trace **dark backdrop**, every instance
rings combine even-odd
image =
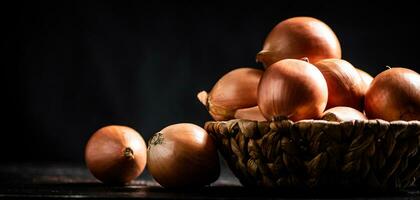
[[[409,67],[419,72],[419,34],[419,15],[415,5],[398,2],[365,4],[348,1],[343,3],[311,2],[282,2],[261,4],[257,2],[221,3],[182,2],[170,3],[142,1],[87,2],[58,1],[54,2],[24,2],[2,3],[1,13],[3,31],[2,44],[3,51],[2,66],[4,84],[3,97],[3,128],[0,140],[0,162],[11,161],[25,162],[30,161],[83,161],[83,150],[89,136],[102,125],[117,124],[131,126],[140,132],[147,141],[152,134],[171,123],[190,122],[201,125],[211,118],[195,98],[198,91],[211,89],[212,85],[225,73],[237,67],[246,66],[261,68],[260,64],[255,63],[255,55],[260,49],[266,35],[278,22],[289,17],[304,15],[318,18],[324,21],[336,32],[343,48],[343,58],[374,75],[385,69],[385,65]]]

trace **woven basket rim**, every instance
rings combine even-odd
[[[374,188],[397,189],[405,188],[414,181],[413,177],[420,177],[420,135],[420,120],[403,121],[405,120],[386,121],[380,119],[360,120],[354,120],[338,122],[314,119],[295,121],[284,119],[273,121],[257,121],[241,119],[235,119],[224,121],[206,121],[204,129],[214,138],[219,150],[227,162],[232,171],[244,186],[259,186],[268,187],[284,185],[296,186],[296,184],[301,184],[311,188],[320,186],[332,180],[330,175],[324,176],[327,171],[339,176],[339,184],[348,187],[355,186],[354,183],[364,183],[364,179],[370,181],[367,186]],[[344,177],[350,178],[352,180],[341,179]],[[292,173],[284,174],[285,170]]]
[[[292,123],[326,123],[333,124],[352,123],[357,122],[380,123],[420,123],[420,120],[408,120],[410,121],[402,120],[398,120],[388,121],[380,119],[357,120],[350,120],[338,122],[334,121],[329,121],[321,119],[306,119],[297,121],[293,121],[286,119],[270,121],[260,121],[244,119],[229,119],[231,120],[226,120],[220,121],[214,120],[206,121],[205,124],[210,123],[225,123],[235,121],[245,121],[261,123],[268,123],[282,121],[288,121]]]

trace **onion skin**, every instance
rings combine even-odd
[[[217,82],[209,93],[203,91],[198,94],[197,97],[203,105],[205,105],[210,114],[214,120],[220,121],[234,119],[236,110],[240,109],[253,107],[257,105],[257,90],[259,81],[264,71],[251,68],[238,68],[226,74]]]
[[[411,120],[420,120],[420,75],[412,70],[404,68],[392,68],[382,72],[375,77],[368,90],[365,97],[365,111],[368,118],[373,119],[382,119],[387,121],[402,120],[410,121]]]
[[[324,77],[327,83],[328,89],[328,98],[327,109],[330,108],[340,106],[345,106],[354,108],[360,111],[363,111],[364,85],[364,83],[359,74],[357,70],[348,62],[344,60],[338,59],[325,59],[314,64],[320,70]]]
[[[146,145],[142,137],[135,130],[128,127],[112,125],[113,126],[107,126],[100,129],[93,134],[86,145],[85,154],[85,161],[91,173],[103,183],[112,184],[126,184],[140,175],[143,171],[145,167],[147,158],[146,149]]]
[[[366,116],[362,113],[354,108],[348,107],[339,106],[339,107],[330,108],[323,113],[322,119],[329,121],[333,121],[338,122],[356,120],[367,120]]]
[[[258,106],[255,106],[250,108],[238,109],[235,113],[234,118],[237,119],[244,119],[256,121],[265,121],[265,119],[260,110]]]
[[[290,58],[297,59],[304,57],[308,57],[311,62],[315,63],[322,59],[333,58],[341,59],[341,49],[340,44],[335,34],[328,25],[317,19],[309,17],[294,17],[285,20],[276,25],[271,31],[266,38],[262,50],[256,55],[256,60],[263,63],[265,67],[268,67],[274,63],[281,60]]]
[[[157,182],[166,188],[181,188],[200,187],[211,183],[217,179],[220,173],[220,169],[218,155],[216,147],[211,138],[204,129],[196,125],[187,123],[181,123],[168,126],[157,133],[149,140],[148,153],[148,170]]]
[[[313,65],[304,61],[296,59],[285,59],[275,63],[268,68],[266,70],[261,79],[258,90],[258,105],[262,113],[267,120],[274,120],[278,118],[288,118],[295,122],[303,119],[309,119],[320,118],[326,106],[328,97],[328,91],[326,82],[320,71]]]
[[[365,94],[368,89],[370,85],[373,80],[373,77],[371,75],[364,71],[360,69],[356,68],[363,82],[363,90]]]

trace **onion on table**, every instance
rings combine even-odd
[[[101,128],[92,135],[87,144],[85,150],[85,161],[90,172],[98,179],[104,183],[111,184],[126,184],[140,175],[143,171],[145,167],[147,158],[146,145],[140,134],[133,129],[125,126],[112,125]]]
[[[216,147],[212,139],[204,129],[196,125],[188,123],[181,123],[168,126],[157,133],[149,140],[147,153],[148,163],[147,168],[156,181],[164,187],[168,188],[199,187],[210,184],[217,179],[220,173],[219,159]]]

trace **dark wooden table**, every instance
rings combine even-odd
[[[232,174],[229,170],[224,167],[222,169],[220,178],[214,183],[209,186],[200,189],[182,190],[170,190],[160,187],[147,172],[143,173],[140,177],[127,186],[111,186],[102,184],[96,180],[82,164],[38,164],[29,163],[25,164],[0,164],[0,198],[15,199],[26,199],[31,198],[48,199],[112,199],[139,198],[162,199],[266,199],[294,199],[335,198],[345,199],[350,198],[363,199],[367,198],[380,199],[407,199],[420,198],[420,193],[415,190],[410,190],[406,192],[390,195],[376,194],[372,195],[360,194],[356,192],[349,194],[336,194],[332,195],[324,194],[320,195],[269,191],[264,191],[242,187],[239,182]]]

